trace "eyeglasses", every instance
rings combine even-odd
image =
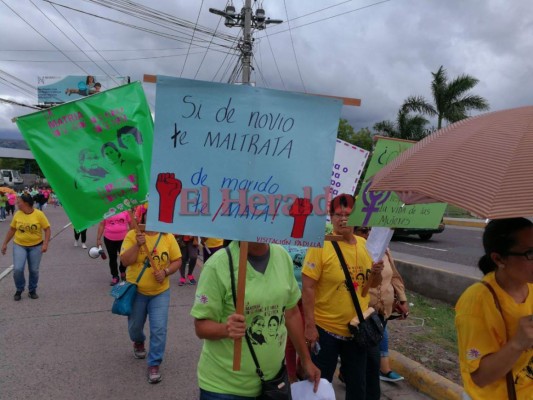
[[[522,256],[526,258],[528,260],[533,261],[533,249],[531,249],[527,251],[522,253],[514,252],[509,252],[505,253],[508,255],[517,256]]]

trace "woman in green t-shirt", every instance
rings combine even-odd
[[[279,375],[284,358],[287,335],[289,335],[302,361],[302,365],[310,381],[314,382],[316,392],[320,378],[320,371],[312,362],[304,339],[301,318],[297,305],[300,293],[293,271],[292,261],[289,255],[281,246],[249,242],[245,297],[246,302],[244,315],[236,314],[233,299],[229,265],[229,255],[235,262],[235,283],[238,279],[237,262],[240,250],[238,241],[230,242],[226,251],[217,251],[204,266],[197,290],[195,303],[190,313],[195,319],[195,328],[198,338],[205,339],[198,367],[198,378],[200,389],[200,400],[224,399],[229,400],[255,399],[261,392],[261,380],[257,374],[255,365],[245,340],[243,340],[241,367],[241,371],[233,371],[232,365],[234,340],[248,335],[266,381]],[[275,340],[266,340],[269,334],[275,336]]]

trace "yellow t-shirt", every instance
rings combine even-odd
[[[223,246],[224,240],[225,239],[217,238],[207,238],[204,243],[206,247],[211,248],[213,248]]]
[[[315,323],[322,328],[329,332],[347,337],[351,336],[347,325],[352,318],[356,316],[355,307],[345,281],[345,276],[338,257],[330,241],[325,243],[323,248],[309,248],[305,258],[302,273],[317,281],[315,293]],[[366,248],[366,241],[358,236],[356,245],[351,245],[342,241],[338,242],[353,281],[357,283],[356,293],[363,313],[368,307],[369,301],[369,294],[362,298],[362,290],[369,276],[372,264],[372,260]]]
[[[157,247],[156,252],[152,254],[156,267],[160,270],[165,268],[172,262],[181,258],[181,252],[178,244],[174,236],[168,233],[163,233]],[[167,276],[162,283],[158,283],[153,274],[150,265],[144,272],[138,284],[138,292],[144,295],[153,296],[160,294],[169,288],[170,282]],[[134,283],[142,270],[147,253],[140,248],[138,254],[137,259],[135,263],[127,267],[126,272],[126,281]],[[136,243],[136,235],[135,230],[130,230],[124,239],[120,254],[122,254]],[[159,233],[155,235],[146,235],[146,244],[149,251],[152,251],[159,235]]]
[[[522,317],[533,314],[533,284],[529,284],[529,294],[525,302],[521,304],[517,304],[514,299],[497,284],[494,272],[486,275],[483,280],[490,284],[494,290],[502,307],[505,323],[495,305],[492,294],[483,284],[477,283],[469,287],[462,295],[457,303],[455,323],[457,329],[460,367],[465,390],[473,400],[482,399],[507,399],[507,385],[504,377],[482,388],[474,384],[471,378],[471,373],[477,370],[483,357],[496,352],[506,343],[506,327],[509,339],[515,335],[518,325],[518,320]],[[523,352],[513,368],[513,375],[518,399],[533,399],[533,349]]]
[[[41,210],[34,209],[32,213],[27,214],[19,210],[15,214],[11,222],[10,226],[16,230],[14,237],[14,242],[21,246],[34,246],[43,242],[42,230],[50,227],[49,221]]]

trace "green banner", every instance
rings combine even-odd
[[[386,165],[396,158],[399,154],[412,146],[415,142],[383,138],[379,138],[377,142],[360,191],[358,195],[354,210],[350,216],[348,224],[355,226],[372,226],[399,228],[436,228],[440,223],[446,208],[446,203],[437,203],[413,205],[408,206],[403,203],[393,191],[368,192],[373,176]]]
[[[81,230],[93,225],[110,216],[131,208],[147,199],[153,138],[153,121],[140,81],[131,84],[122,86],[72,102],[67,103],[42,111],[17,118],[17,125],[49,183],[56,193],[75,228]]]

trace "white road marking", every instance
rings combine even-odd
[[[411,246],[416,247],[433,250],[438,251],[446,252],[449,250],[443,249],[433,248],[431,247],[418,245],[410,243],[404,242],[398,242],[409,246]]]
[[[0,274],[0,280],[1,280],[10,273],[13,269],[14,264],[13,266],[13,264],[4,271]]]

